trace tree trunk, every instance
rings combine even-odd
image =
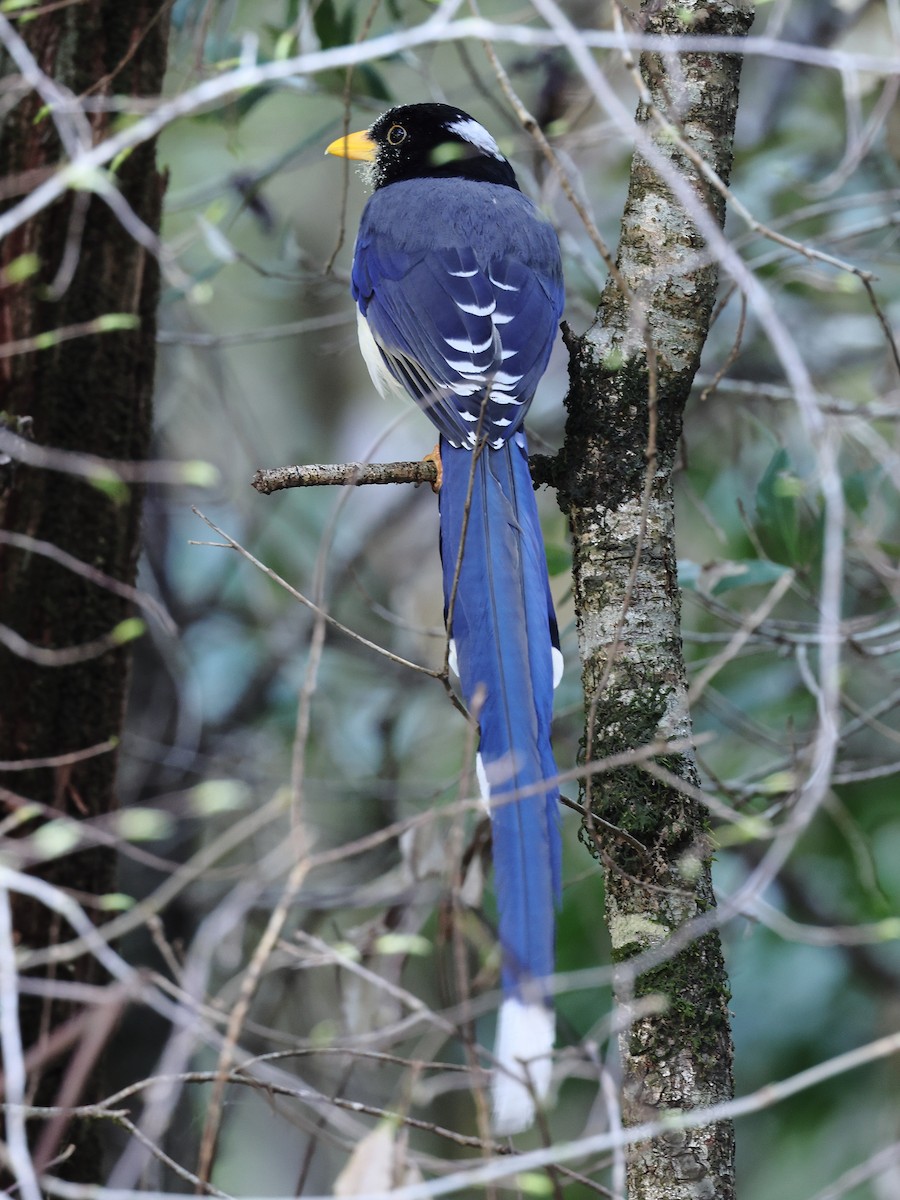
[[[635,154],[617,261],[620,280],[610,279],[601,299],[596,323],[583,338],[572,340],[569,412],[560,500],[571,521],[574,545],[575,596],[588,716],[585,751],[591,760],[660,740],[681,742],[681,748],[656,761],[691,786],[699,783],[690,738],[675,551],[672,476],[684,408],[707,334],[717,286],[716,264],[702,261],[704,242],[695,220],[638,148]],[[714,906],[705,811],[693,798],[635,766],[596,776],[586,782],[584,838],[605,864],[607,916],[616,964],[623,965],[639,953],[661,948],[680,926]],[[718,934],[710,933],[641,974],[622,970],[616,996],[623,1006],[652,995],[664,998],[663,1011],[639,1015],[621,1036],[624,1120],[631,1125],[661,1116],[666,1109],[690,1109],[730,1098],[732,1091],[728,985]],[[661,55],[643,54],[639,67],[647,93],[637,112],[638,127],[689,186],[700,208],[722,225],[725,205],[658,120],[661,114],[726,182],[730,171],[741,58],[698,53],[678,56],[679,72],[670,72]],[[734,1194],[732,1128],[724,1125],[665,1136],[637,1148],[628,1162],[629,1200],[726,1200]],[[751,5],[735,0],[645,0],[642,19],[647,33],[744,35],[752,20]],[[617,826],[628,838],[610,836],[594,817]]]
[[[121,730],[129,652],[115,641],[86,660],[49,665],[48,650],[77,647],[105,638],[131,613],[130,601],[47,555],[46,544],[125,584],[134,584],[139,545],[141,489],[132,485],[99,486],[71,474],[7,461],[0,466],[0,667],[0,760],[52,759],[116,741]],[[149,445],[159,277],[156,259],[124,230],[107,205],[88,191],[73,192],[6,238],[0,247],[0,268],[7,272],[0,294],[0,343],[17,342],[114,313],[132,315],[135,327],[83,336],[0,358],[2,421],[40,446],[122,460],[144,460]],[[159,95],[165,70],[169,6],[160,0],[96,0],[72,6],[50,6],[46,14],[15,26],[41,72],[77,96]],[[116,753],[110,749],[78,761],[0,773],[3,801],[14,807],[23,796],[75,819],[101,818],[115,809]],[[2,195],[12,202],[70,156],[38,91],[20,81],[20,99],[7,110],[0,132],[7,174]],[[33,867],[34,871],[86,904],[114,888],[114,866],[110,851],[90,849]],[[117,167],[112,181],[148,229],[158,231],[165,180],[156,170],[154,144],[140,146]],[[78,1011],[70,1005],[24,996],[21,1005],[22,1046],[38,1058],[52,1028]],[[14,897],[14,929],[19,945],[44,946],[72,935],[45,907]],[[60,1172],[81,1181],[102,1179],[97,1149],[89,1130],[71,1127],[66,1139],[76,1150]],[[42,1105],[54,1103],[71,1064],[64,1060],[37,1066],[29,1078],[29,1100]],[[66,980],[98,981],[97,965],[85,956],[64,970]],[[113,116],[97,112],[82,122],[96,140],[106,133]],[[0,55],[7,83],[22,67]]]

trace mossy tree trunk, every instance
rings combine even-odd
[[[571,344],[571,377],[561,502],[570,519],[574,543],[575,594],[588,716],[585,750],[589,760],[661,740],[679,742],[682,748],[658,761],[691,786],[699,783],[692,755],[677,581],[672,476],[685,406],[708,330],[717,286],[717,266],[709,261],[695,215],[701,207],[721,227],[725,204],[659,121],[662,116],[725,181],[729,177],[741,62],[739,55],[679,54],[675,73],[660,55],[644,54],[639,65],[647,95],[638,108],[637,126],[686,182],[694,199],[687,208],[639,149],[635,153],[617,260],[619,279],[609,279],[592,329]],[[607,917],[616,962],[622,966],[639,953],[662,948],[676,930],[715,905],[704,809],[693,799],[635,766],[595,777],[584,785],[589,811],[631,836],[617,839],[588,817],[584,836],[605,864]],[[667,1109],[691,1109],[728,1099],[732,1092],[728,984],[718,935],[713,931],[636,977],[625,967],[616,986],[620,1004],[652,995],[664,998],[664,1010],[637,1016],[621,1039],[624,1120],[631,1125],[659,1117]],[[733,1129],[723,1125],[669,1135],[635,1148],[628,1161],[629,1200],[725,1200],[733,1195]],[[744,35],[752,19],[752,6],[739,0],[645,0],[641,12],[647,33]]]
[[[27,645],[0,649],[0,761],[51,760],[51,766],[0,772],[4,805],[14,807],[22,796],[76,819],[100,818],[115,809],[115,750],[66,764],[58,760],[116,740],[121,731],[129,655],[122,646],[67,665],[46,665],[49,651],[82,646],[109,635],[132,610],[128,600],[53,560],[40,543],[57,548],[124,584],[134,584],[142,501],[138,487],[101,488],[69,473],[6,462],[0,482],[0,625]],[[0,343],[17,342],[115,313],[132,315],[136,328],[78,337],[46,348],[0,358],[2,422],[39,445],[120,460],[144,460],[149,446],[159,275],[156,259],[125,230],[106,204],[85,191],[71,194],[10,234],[0,245],[0,270],[9,271],[0,290]],[[11,25],[44,75],[78,96],[159,95],[165,70],[169,5],[160,0],[94,0],[70,6],[49,6],[45,15]],[[0,52],[8,99],[18,87],[17,103],[7,103],[1,130],[7,207],[69,156],[42,97],[16,62]],[[157,173],[153,143],[138,148],[118,167],[113,182],[148,230],[158,231],[164,179]],[[114,888],[114,865],[107,850],[86,850],[33,869],[86,904]],[[53,1028],[76,1011],[71,1005],[22,996],[21,1025],[24,1049],[39,1058]],[[19,945],[44,946],[72,935],[45,907],[14,897],[14,927]],[[75,1151],[59,1171],[79,1181],[103,1177],[90,1130],[71,1126],[64,1139]],[[40,1106],[54,1103],[73,1060],[64,1058],[37,1066],[29,1079],[29,1099]],[[97,982],[96,966],[87,956],[55,972],[59,979]],[[95,140],[105,134],[114,115],[94,112],[85,119]]]

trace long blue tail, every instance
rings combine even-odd
[[[449,625],[464,700],[477,711],[480,732],[479,779],[491,812],[495,882],[499,916],[504,1002],[501,1009],[496,1054],[500,1067],[495,1077],[494,1120],[498,1133],[514,1132],[530,1124],[535,1113],[531,1091],[523,1082],[523,1059],[531,1086],[540,1097],[548,1089],[555,1024],[545,982],[553,975],[555,910],[560,895],[561,857],[558,805],[557,771],[550,744],[553,689],[558,640],[542,539],[524,435],[518,432],[498,450],[486,446],[473,460],[473,452],[441,442],[443,481],[439,496],[445,609],[452,603]],[[465,540],[455,595],[453,591],[464,525]]]

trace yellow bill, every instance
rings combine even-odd
[[[349,159],[370,162],[375,160],[377,148],[377,144],[373,141],[365,129],[339,138],[327,146],[325,153]]]

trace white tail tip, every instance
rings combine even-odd
[[[507,1135],[519,1132],[531,1126],[535,1117],[535,1101],[545,1099],[549,1089],[552,1065],[551,1055],[555,1038],[555,1018],[551,1009],[541,1002],[523,1003],[517,999],[506,999],[500,1008],[495,1049],[497,1064],[494,1072],[493,1095],[493,1127],[497,1135]]]

